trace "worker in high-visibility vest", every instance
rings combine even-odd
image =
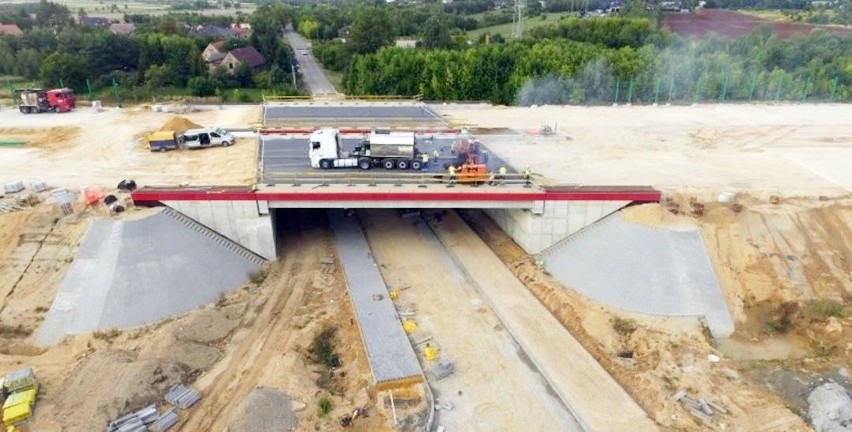
[[[502,165],[499,169],[499,174],[497,178],[498,179],[497,184],[504,184],[506,177],[508,171],[505,165]]]
[[[428,153],[422,153],[421,156],[421,170],[425,172],[426,171],[428,170],[429,161],[429,157]]]
[[[457,173],[456,175],[457,170],[455,166],[451,165],[448,168],[448,172],[450,180],[449,183],[447,187],[452,187],[455,185],[457,177]]]
[[[530,187],[531,185],[531,179],[532,171],[529,165],[527,165],[524,170],[523,174],[525,181],[525,187]]]
[[[496,177],[495,173],[490,171],[489,176],[488,184],[493,186],[497,184]]]

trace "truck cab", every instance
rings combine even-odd
[[[322,129],[313,132],[310,137],[309,142],[309,156],[312,168],[330,168],[331,165],[325,167],[333,161],[341,158],[341,153],[339,135],[338,129]]]

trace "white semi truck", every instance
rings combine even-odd
[[[339,131],[335,129],[320,129],[311,134],[309,142],[309,155],[312,167],[324,169],[357,167],[366,170],[376,167],[383,167],[387,169],[421,169],[421,162],[419,158],[419,152],[415,145],[415,137],[413,132],[374,131],[351,152],[341,151],[340,136]]]

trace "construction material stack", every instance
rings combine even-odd
[[[38,391],[38,384],[33,368],[25,368],[20,370],[9,373],[4,379],[3,384],[3,392],[7,395],[3,404],[3,422],[7,431],[15,431],[17,426],[31,418],[36,400]]]

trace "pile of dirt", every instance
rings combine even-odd
[[[233,329],[238,325],[243,307],[242,305],[233,305],[223,310],[219,309],[205,309],[196,314],[190,315],[176,324],[174,331],[175,338],[182,341],[205,344],[218,341],[228,336]]]
[[[244,399],[239,407],[233,414],[228,426],[228,430],[251,432],[274,432],[291,430],[297,426],[298,420],[292,409],[290,398],[286,393],[277,389],[261,387],[253,391]]]
[[[24,128],[20,127],[6,128],[0,128],[0,137],[8,139],[19,139],[27,142],[27,147],[44,149],[45,150],[61,150],[71,147],[80,133],[81,129],[76,126],[58,126],[47,128]]]
[[[190,129],[202,128],[202,126],[187,119],[181,116],[174,116],[166,122],[161,128],[160,131],[174,131],[177,133],[182,133]]]
[[[189,368],[181,364],[147,359],[138,359],[138,354],[128,351],[117,351],[112,350],[96,352],[78,364],[59,388],[56,399],[56,405],[59,410],[58,416],[65,430],[95,430],[102,429],[110,419],[114,419],[128,412],[162,400],[164,395],[170,386],[187,381],[189,377]]]

